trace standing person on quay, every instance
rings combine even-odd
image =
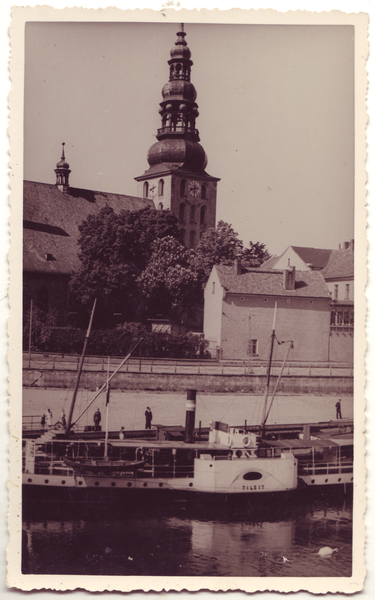
[[[151,429],[151,423],[153,416],[150,407],[147,407],[146,411],[145,412],[146,423],[145,424],[145,429]]]
[[[66,422],[65,411],[63,407],[61,414],[61,422],[64,429],[66,429]]]
[[[341,408],[341,399],[339,399],[336,404],[335,406],[336,408],[336,419],[342,419]]]
[[[47,425],[49,428],[52,427],[53,414],[52,413],[50,408],[48,408],[47,415]]]
[[[101,420],[101,414],[99,409],[98,407],[94,415],[94,419],[95,431],[99,431],[100,424]]]
[[[41,426],[43,430],[44,430],[46,422],[46,418],[44,413],[41,418]]]

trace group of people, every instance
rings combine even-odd
[[[43,431],[45,427],[51,428],[53,424],[53,416],[52,412],[50,408],[48,408],[47,413],[42,415],[41,420],[41,424]],[[151,429],[151,424],[153,417],[152,412],[150,407],[147,407],[145,413],[145,429]],[[100,431],[101,415],[100,409],[98,407],[93,418],[95,431]],[[342,419],[341,406],[341,398],[335,403],[336,413],[336,419]],[[60,419],[63,429],[66,429],[66,420],[65,411],[63,407]],[[124,427],[121,427],[119,435],[119,439],[124,439],[125,435]]]
[[[52,428],[53,424],[53,414],[50,408],[48,408],[47,412],[47,416],[44,412],[41,418],[41,426],[44,431],[46,424],[48,428]],[[65,411],[63,407],[60,418],[60,422],[62,426],[63,429],[66,429],[66,420]]]
[[[41,418],[41,426],[44,431],[45,427],[50,428],[53,426],[53,414],[50,408],[47,409],[47,415],[44,413]],[[100,431],[101,415],[100,409],[97,408],[93,418],[95,432]],[[151,429],[151,424],[153,416],[150,407],[147,407],[145,413],[145,429]],[[60,421],[63,429],[66,429],[66,420],[65,411],[63,407],[61,414]],[[124,439],[125,433],[124,427],[121,427],[120,434],[120,439]]]

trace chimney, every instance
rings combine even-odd
[[[196,409],[196,390],[189,389],[191,390],[187,390],[186,410],[185,433],[185,443],[190,443],[194,442],[195,413]]]
[[[294,267],[289,267],[283,271],[283,281],[284,289],[288,291],[296,289],[295,288],[295,267],[293,266]]]
[[[344,242],[344,250],[345,250],[349,249],[350,245],[350,243],[348,242]]]
[[[235,258],[234,262],[235,274],[237,275],[241,275],[242,273],[242,267],[241,262],[239,258]]]

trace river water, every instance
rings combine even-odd
[[[27,572],[36,574],[107,575],[270,577],[350,577],[352,566],[352,494],[340,492],[333,495],[321,494],[302,496],[284,496],[265,502],[259,497],[240,501],[218,502],[215,498],[208,502],[197,500],[177,500],[151,497],[124,500],[119,505],[51,503],[30,504],[23,507],[24,568]],[[121,424],[128,429],[144,428],[144,408],[151,405],[155,423],[184,424],[185,394],[167,394],[147,392],[115,392],[111,398],[110,429],[118,429]],[[234,424],[257,422],[261,398],[238,395],[197,395],[197,419],[206,427],[212,418]],[[280,396],[271,412],[270,422],[295,422],[328,420],[335,417],[334,405],[337,398],[313,396]],[[62,407],[66,409],[69,396],[64,390],[46,390],[24,389],[23,412],[27,415],[39,415],[49,407],[58,418]],[[352,398],[341,396],[343,417],[352,416]],[[322,558],[316,553],[325,545],[338,549],[330,557]],[[99,407],[104,411],[103,399],[99,399],[84,419],[91,425],[93,412]],[[87,399],[84,394],[78,401],[76,417]]]
[[[93,505],[44,505],[24,507],[23,528],[27,548],[26,571],[35,574],[106,575],[270,577],[350,577],[352,565],[352,504],[350,495],[336,497],[321,497],[271,502],[266,505],[243,502],[239,506],[234,503],[158,501],[124,502],[117,506]],[[339,549],[329,557],[322,558],[316,553],[325,546]]]

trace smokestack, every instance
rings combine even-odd
[[[194,442],[195,413],[196,409],[196,390],[189,389],[187,390],[186,411],[185,434],[185,443],[190,443]]]

